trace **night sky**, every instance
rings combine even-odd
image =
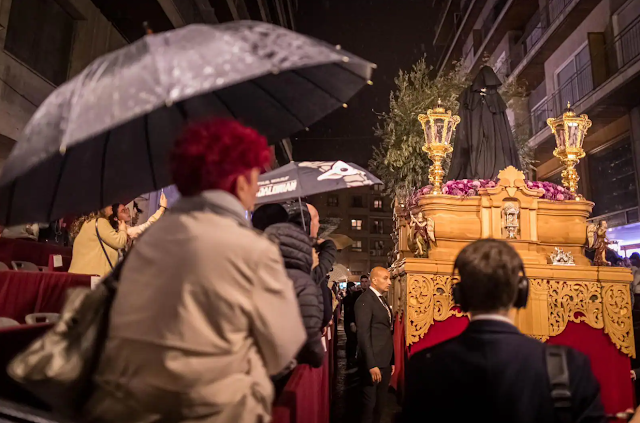
[[[373,147],[381,142],[373,135],[378,119],[374,112],[388,111],[390,93],[395,86],[393,81],[400,69],[408,69],[426,53],[428,61],[434,64],[437,60],[432,40],[439,10],[432,3],[440,4],[440,0],[300,0],[296,19],[296,30],[334,44],[339,44],[345,49],[378,65],[373,75],[374,86],[365,86],[349,103],[349,109],[341,109],[312,126],[309,131],[292,136],[294,160],[344,160],[366,165],[372,155]]]

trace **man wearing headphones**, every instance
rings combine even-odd
[[[453,286],[454,300],[470,317],[469,327],[459,336],[413,355],[406,369],[406,392],[402,422],[429,421],[465,421],[535,423],[540,422],[606,422],[605,413],[601,402],[599,385],[591,370],[589,360],[585,355],[569,348],[546,345],[521,333],[514,324],[516,309],[526,307],[529,285],[520,256],[507,242],[484,238],[464,248],[456,259],[453,270],[459,272],[460,282]]]

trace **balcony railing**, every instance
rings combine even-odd
[[[506,0],[497,0],[495,4],[491,9],[482,24],[481,27],[482,40],[484,41],[490,33],[507,2]]]
[[[500,67],[496,69],[496,73],[504,82],[523,60],[526,56],[543,37],[551,26],[553,25],[560,15],[572,2],[578,0],[552,0],[546,5],[537,11],[528,23],[525,28],[523,36],[510,48],[510,53]]]
[[[592,63],[605,64],[607,68],[607,79],[611,78],[623,67],[640,57],[640,15],[616,36],[612,42],[606,44],[603,52],[592,57],[588,63],[579,70],[544,102],[531,111],[532,136],[538,133],[547,127],[546,122],[547,118],[559,116],[569,101],[572,105],[577,103],[597,88],[594,83],[592,73]]]

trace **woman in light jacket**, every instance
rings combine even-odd
[[[109,273],[116,264],[119,257],[119,250],[125,248],[128,239],[126,222],[120,220],[118,230],[112,227],[108,219],[113,209],[109,206],[99,212],[95,212],[84,216],[75,221],[71,230],[71,237],[74,238],[72,259],[69,273],[103,276]],[[103,240],[101,244],[97,234]]]

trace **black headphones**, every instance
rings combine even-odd
[[[529,293],[529,287],[530,285],[523,266],[522,265],[521,271],[522,275],[519,275],[519,281],[518,279],[516,298],[513,307],[518,309],[526,307]],[[452,286],[452,296],[455,304],[457,304],[464,313],[469,312],[469,302],[464,289],[464,282],[461,280]],[[457,265],[453,270],[452,277],[457,269]]]

